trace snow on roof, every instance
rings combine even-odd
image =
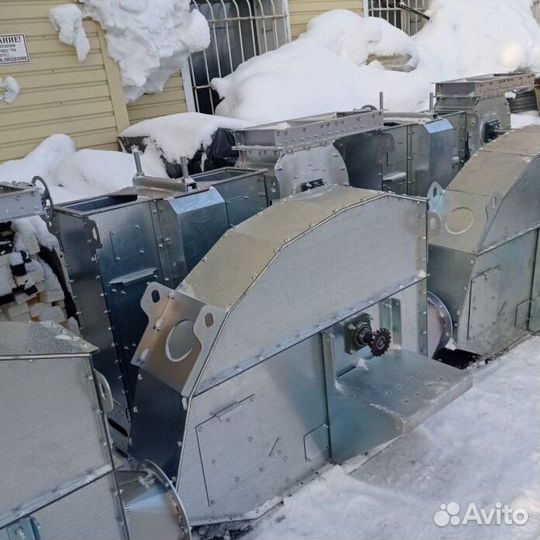
[[[506,72],[527,68],[540,72],[540,28],[533,17],[528,0],[435,0],[429,12],[431,20],[413,39],[379,18],[363,17],[346,10],[331,11],[315,18],[309,23],[307,32],[291,43],[241,64],[235,72],[223,78],[214,79],[211,84],[223,99],[217,108],[218,114],[264,123],[339,110],[348,110],[379,102],[379,92],[384,92],[386,109],[419,111],[427,108],[430,91],[436,81],[494,72]]]
[[[145,137],[147,144],[152,143],[160,150],[168,161],[178,163],[183,155],[189,159],[196,153],[199,148],[208,146],[212,141],[212,137],[218,128],[236,129],[246,127],[253,124],[247,121],[219,116],[196,113],[180,113],[143,121],[128,128],[122,132],[120,136],[133,137]]]

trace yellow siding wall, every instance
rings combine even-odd
[[[103,36],[96,23],[87,20],[84,25],[92,47],[85,63],[78,63],[74,48],[61,44],[55,31],[48,20],[49,9],[55,5],[66,3],[66,0],[0,0],[0,33],[26,33],[31,64],[0,66],[0,77],[10,75],[15,77],[21,85],[21,93],[13,104],[0,103],[0,161],[21,157],[36,146],[46,137],[55,133],[66,133],[74,138],[79,147],[116,148],[117,131],[128,126],[128,119],[122,91],[118,69],[105,52]]]
[[[326,11],[337,9],[348,9],[361,14],[363,4],[362,0],[289,0],[289,10],[291,25],[292,37],[295,38],[300,34],[305,31],[307,23],[314,17]]]
[[[140,98],[134,103],[128,105],[128,109],[129,119],[131,124],[147,119],[159,116],[178,113],[187,111],[186,101],[181,77],[179,75],[173,77],[168,81],[162,94],[157,94],[145,95]]]
[[[57,33],[49,23],[48,16],[50,8],[70,0],[0,0],[0,33],[26,33],[32,63],[0,67],[0,77],[12,75],[20,82],[22,90],[15,102],[8,105],[0,100],[0,161],[22,157],[35,147],[46,137],[55,133],[65,133],[73,137],[80,148],[117,148],[116,135],[131,123],[158,116],[186,111],[186,100],[180,76],[173,77],[167,84],[162,94],[142,96],[136,103],[125,106],[118,67],[108,56],[103,33],[96,23],[87,19],[84,24],[92,48],[85,62],[79,64],[74,49],[59,42]],[[293,39],[305,30],[306,24],[312,17],[330,9],[343,8],[361,12],[362,0],[288,0]]]

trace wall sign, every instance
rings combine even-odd
[[[28,51],[25,34],[0,34],[0,65],[12,64],[29,63],[30,61],[30,57]]]

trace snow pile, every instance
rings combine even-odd
[[[29,239],[35,238],[38,244],[50,250],[55,249],[59,247],[58,241],[55,236],[49,233],[47,229],[44,225],[44,221],[38,216],[20,219],[14,221],[12,226],[15,232],[15,250],[29,252],[28,247]]]
[[[342,467],[333,467],[285,501],[284,505],[260,523],[256,529],[245,536],[246,540],[296,539],[315,538],[319,539],[382,538],[389,540],[407,538],[430,540],[438,538],[499,540],[506,539],[538,539],[540,530],[540,493],[538,489],[540,444],[540,338],[533,337],[489,366],[474,372],[475,387],[459,398],[419,427],[350,474]],[[438,528],[432,519],[441,505],[456,501],[460,506],[462,519],[469,502],[488,511],[496,508],[497,503],[526,511],[529,517],[525,525],[478,525],[474,523]]]
[[[146,145],[150,148],[154,147],[158,151],[171,163],[179,163],[182,155],[189,159],[201,148],[206,148],[212,141],[212,137],[218,128],[235,129],[247,127],[250,122],[220,116],[197,113],[181,113],[143,121],[128,128],[122,132],[120,136],[131,137],[144,137]]]
[[[83,12],[74,4],[63,4],[50,9],[49,14],[49,19],[55,30],[59,31],[59,40],[63,43],[75,47],[79,62],[83,62],[86,58],[90,50],[90,44],[83,26]]]
[[[535,124],[540,125],[540,116],[538,111],[527,111],[519,113],[512,114],[512,128],[517,129],[528,125]]]
[[[0,182],[31,181],[34,176],[40,176],[47,182],[54,202],[59,203],[94,196],[113,191],[131,185],[136,171],[133,156],[121,152],[86,149],[77,152],[74,141],[66,135],[57,134],[46,139],[35,149],[22,159],[9,161],[0,164]],[[163,163],[152,155],[141,155],[143,169],[148,175],[166,176]]]
[[[85,7],[85,16],[89,16],[100,23],[106,34],[109,55],[119,63],[126,97],[130,103],[145,93],[161,92],[166,82],[173,74],[178,73],[190,53],[206,49],[210,42],[210,35],[207,21],[198,10],[190,10],[190,0],[81,0]]]
[[[532,15],[531,0],[434,0],[428,14],[432,17],[430,21],[415,38],[416,43],[433,54],[433,73],[437,76],[449,79],[486,73],[503,73],[528,68],[535,72],[540,72],[540,28]]]
[[[0,182],[10,183],[15,182],[30,182],[34,176],[40,176],[49,184],[54,200],[56,201],[55,192],[52,185],[54,175],[61,162],[76,151],[75,144],[69,136],[57,134],[50,137],[44,141],[35,149],[22,159],[7,161],[0,164]],[[39,217],[31,217],[16,222],[21,227],[29,227],[38,238],[40,244],[51,249],[55,247],[56,241],[55,237],[48,232],[45,222]]]
[[[75,46],[79,62],[84,62],[91,47],[83,26],[83,18],[90,17],[97,21],[106,32],[106,36],[109,55],[119,63],[125,94],[128,102],[134,101],[145,93],[161,92],[166,82],[173,74],[178,73],[188,56],[193,52],[204,50],[210,44],[210,35],[207,21],[198,10],[190,10],[190,0],[80,0],[86,6],[82,12],[75,4],[67,4],[56,6],[49,11],[49,20],[59,33],[60,42]]]
[[[338,110],[349,110],[378,102],[379,92],[384,92],[386,107],[391,110],[421,110],[427,108],[429,95],[435,81],[494,72],[505,72],[521,69],[540,71],[540,27],[533,18],[529,0],[435,0],[430,10],[431,20],[413,39],[379,18],[363,18],[350,11],[342,10],[331,11],[313,19],[309,24],[306,33],[291,43],[241,64],[235,72],[223,78],[214,79],[211,84],[223,99],[217,108],[217,114],[251,120],[261,123]]]
[[[20,92],[21,88],[19,82],[14,77],[10,76],[5,77],[0,79],[0,97],[5,103],[10,104],[14,102],[18,96]]]
[[[387,72],[378,61],[365,66],[356,64],[370,55],[367,51],[354,48],[353,38],[346,40],[346,36],[354,36],[355,32],[351,30],[356,24],[376,27],[383,34],[387,31],[393,34],[397,30],[388,23],[373,18],[364,19],[351,12],[340,10],[321,15],[311,22],[308,28],[308,32],[295,41],[280,48],[249,60],[239,66],[235,72],[224,78],[211,80],[211,85],[224,100],[218,105],[216,113],[221,115],[253,120],[258,124],[338,110],[349,110],[360,107],[368,103],[378,103],[379,83],[387,73],[403,77],[407,74],[400,72]],[[418,92],[414,92],[412,109],[419,105],[415,100]],[[400,94],[407,89],[404,84],[399,84]],[[398,83],[394,81],[393,86],[397,87]]]
[[[77,152],[63,161],[55,172],[50,186],[55,201],[62,202],[90,197],[115,191],[132,185],[132,180],[136,172],[136,168],[133,155],[121,152],[86,149]],[[167,177],[163,163],[158,159],[146,153],[141,155],[141,162],[144,173],[150,176]]]
[[[34,176],[41,176],[47,183],[52,184],[55,172],[62,161],[76,152],[76,147],[74,141],[67,135],[58,134],[53,135],[46,139],[36,148],[23,158],[16,160],[7,161],[0,164],[0,182],[30,182]]]
[[[407,68],[416,68],[419,60],[418,48],[413,40],[406,34],[381,18],[365,18],[358,16],[352,17],[350,12],[346,10],[335,10],[315,18],[309,23],[307,32],[300,36],[301,40],[317,43],[332,51],[337,55],[349,60],[359,66],[364,65],[376,59],[403,57]]]

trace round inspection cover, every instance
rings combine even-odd
[[[186,319],[179,322],[170,332],[167,338],[166,345],[166,352],[170,361],[175,362],[180,362],[190,355],[197,341],[193,331],[193,321]]]
[[[468,231],[473,226],[474,220],[474,215],[471,209],[466,207],[460,207],[452,210],[447,219],[445,225],[447,232],[453,235],[461,235]]]

